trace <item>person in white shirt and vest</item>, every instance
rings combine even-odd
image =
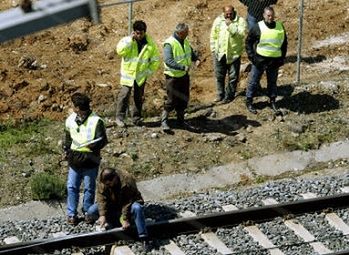
[[[232,5],[228,5],[223,8],[223,13],[215,19],[211,29],[210,40],[210,46],[213,57],[216,80],[217,95],[215,102],[219,102],[228,103],[234,100],[238,81],[239,81],[239,77],[241,61],[241,55],[244,49],[244,42],[247,25],[245,20],[239,16]],[[228,75],[228,84],[225,86],[226,75]]]
[[[177,115],[177,122],[180,127],[186,128],[190,128],[190,125],[184,121],[185,108],[187,108],[190,96],[190,84],[189,71],[194,61],[197,68],[201,63],[197,55],[193,50],[187,38],[189,31],[188,25],[184,23],[178,23],[173,34],[173,35],[166,39],[164,43],[164,66],[165,82],[167,94],[167,99],[164,104],[164,110],[161,117],[161,127],[166,132],[170,131],[171,129],[168,123],[169,113],[173,110],[175,110]]]
[[[106,132],[103,120],[95,113],[90,108],[90,98],[84,94],[77,92],[72,95],[71,99],[74,107],[74,111],[67,119],[65,123],[65,139],[63,146],[68,164],[69,168],[68,172],[67,189],[67,209],[68,223],[72,225],[78,224],[79,219],[77,209],[79,202],[79,195],[81,182],[84,182],[82,210],[85,216],[87,223],[91,221],[89,213],[90,208],[95,202],[95,196],[96,180],[101,159],[100,152],[103,147],[108,143]]]
[[[253,98],[262,75],[265,70],[267,79],[267,94],[270,100],[270,106],[275,113],[279,112],[276,104],[277,90],[277,82],[279,67],[284,64],[287,51],[287,38],[285,29],[283,25],[280,21],[275,21],[275,13],[273,8],[269,6],[264,9],[263,15],[264,19],[251,29],[246,39],[246,50],[248,57],[252,64],[246,95],[246,104],[248,111],[256,115],[257,111],[253,105]]]
[[[125,119],[132,88],[134,89],[133,94],[134,106],[132,112],[132,120],[133,124],[138,126],[142,125],[142,109],[144,98],[145,85],[148,78],[159,68],[160,62],[159,52],[157,46],[149,34],[146,33],[147,27],[145,22],[141,20],[136,20],[133,25],[133,31],[131,35],[124,37],[117,43],[116,53],[122,57],[120,76],[120,80],[121,88],[118,95],[116,110],[116,124],[120,127],[125,127],[124,119]]]

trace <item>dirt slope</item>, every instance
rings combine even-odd
[[[71,24],[48,30],[1,45],[0,77],[2,84],[0,92],[0,118],[4,120],[12,118],[29,118],[46,117],[60,119],[64,118],[70,94],[78,90],[83,90],[91,94],[100,107],[100,111],[112,109],[113,95],[118,92],[119,69],[120,59],[114,53],[115,45],[121,37],[127,34],[127,5],[103,8],[101,13],[102,23],[96,26],[85,20],[79,20]],[[150,33],[160,46],[164,39],[171,34],[177,22],[184,21],[190,24],[191,31],[190,38],[193,44],[205,61],[203,66],[193,74],[193,82],[192,101],[209,102],[214,98],[214,81],[212,75],[212,68],[208,42],[210,28],[214,19],[221,11],[222,6],[230,1],[199,0],[165,1],[148,0],[134,4],[135,19],[142,19],[147,22]],[[306,4],[306,13],[304,25],[305,37],[303,54],[310,56],[329,56],[347,51],[346,47],[315,50],[309,50],[309,46],[317,40],[326,38],[331,35],[339,34],[348,29],[348,10],[344,7],[348,5],[344,0],[338,1],[312,1]],[[278,17],[285,23],[290,41],[289,55],[294,56],[296,52],[297,26],[298,18],[297,1],[280,2],[276,8]],[[156,115],[161,106],[163,94],[163,79],[161,71],[147,85],[146,110],[154,109]],[[294,63],[290,63],[283,68],[285,79],[291,82],[294,78]],[[232,1],[240,15],[245,16],[245,7],[236,0]],[[1,9],[9,8],[8,4],[5,0],[0,6]],[[243,91],[246,82],[243,76],[240,87]]]

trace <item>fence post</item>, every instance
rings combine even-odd
[[[131,34],[132,30],[132,26],[133,12],[133,2],[131,2],[133,1],[129,2],[128,15],[128,34]]]
[[[302,40],[303,32],[302,34],[303,28],[303,23],[304,5],[304,0],[299,0],[299,21],[298,32],[298,36],[297,55],[297,66],[296,79],[296,83],[299,84],[300,84],[300,72],[301,58]]]

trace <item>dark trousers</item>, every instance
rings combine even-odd
[[[118,95],[116,109],[116,117],[122,120],[124,120],[126,116],[126,112],[129,104],[129,99],[132,91],[132,87],[127,87],[129,86],[122,85]],[[145,86],[145,82],[142,86],[139,86],[135,81],[133,87],[134,93],[133,91],[134,108],[133,106],[132,111],[131,115],[134,122],[141,119],[142,115],[142,109]]]
[[[226,56],[223,56],[221,60],[214,58],[214,67],[216,79],[217,97],[217,98],[222,99],[226,98],[227,99],[233,99],[235,96],[237,85],[239,78],[240,68],[241,62],[241,58],[236,59],[233,63],[227,64],[226,61]],[[228,73],[228,82],[227,86],[225,86],[225,82],[226,76]]]
[[[266,72],[267,80],[267,85],[268,97],[271,98],[276,98],[277,96],[277,83],[278,73],[279,67],[271,66],[273,65],[259,67],[252,65],[246,94],[247,98],[252,98],[255,94],[262,75],[265,71]]]
[[[187,108],[190,96],[190,80],[189,75],[186,75],[182,77],[176,78],[165,75],[165,81],[167,93],[167,99],[164,104],[164,110],[168,112],[174,110],[178,113],[184,113],[185,109]]]

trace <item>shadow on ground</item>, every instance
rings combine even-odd
[[[300,92],[300,93],[293,95],[289,97],[285,96],[282,100],[278,101],[279,107],[285,108],[291,111],[300,113],[305,114],[318,113],[338,109],[339,107],[339,101],[333,97],[329,95],[325,94],[312,94],[308,92]]]

